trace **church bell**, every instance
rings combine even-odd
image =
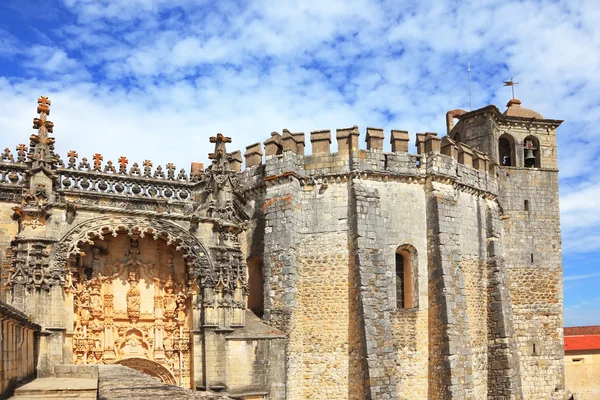
[[[525,156],[525,160],[528,161],[535,160],[535,156],[533,152],[534,151],[530,149],[526,149]]]

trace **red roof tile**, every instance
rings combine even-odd
[[[577,336],[564,336],[564,345],[565,351],[570,351],[593,350],[600,350],[600,335],[581,335]]]
[[[564,335],[566,336],[583,335],[600,335],[600,325],[595,325],[597,326],[585,326],[565,327],[564,330]]]

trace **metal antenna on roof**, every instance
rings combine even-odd
[[[518,83],[519,82],[514,82],[514,80],[512,76],[511,79],[507,81],[504,82],[504,86],[510,86],[512,90],[512,98],[514,101],[515,97],[514,90],[514,85],[517,85]]]

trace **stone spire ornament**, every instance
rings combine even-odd
[[[43,171],[48,175],[52,175],[52,169],[56,168],[57,157],[54,152],[54,147],[55,139],[48,134],[53,132],[54,124],[46,118],[50,115],[50,109],[51,101],[45,96],[38,97],[38,104],[37,111],[39,116],[33,119],[33,129],[39,129],[37,133],[30,136],[29,158],[31,173],[35,173],[39,171]]]

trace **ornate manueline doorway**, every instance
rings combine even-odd
[[[76,364],[99,364],[120,363],[161,378],[164,382],[186,387],[191,387],[191,337],[191,301],[193,293],[197,289],[188,275],[185,257],[159,237],[147,237],[140,231],[134,231],[127,234],[117,232],[103,235],[102,240],[92,240],[81,246],[81,254],[68,262],[71,275],[69,293],[72,297],[74,316],[73,359]]]

